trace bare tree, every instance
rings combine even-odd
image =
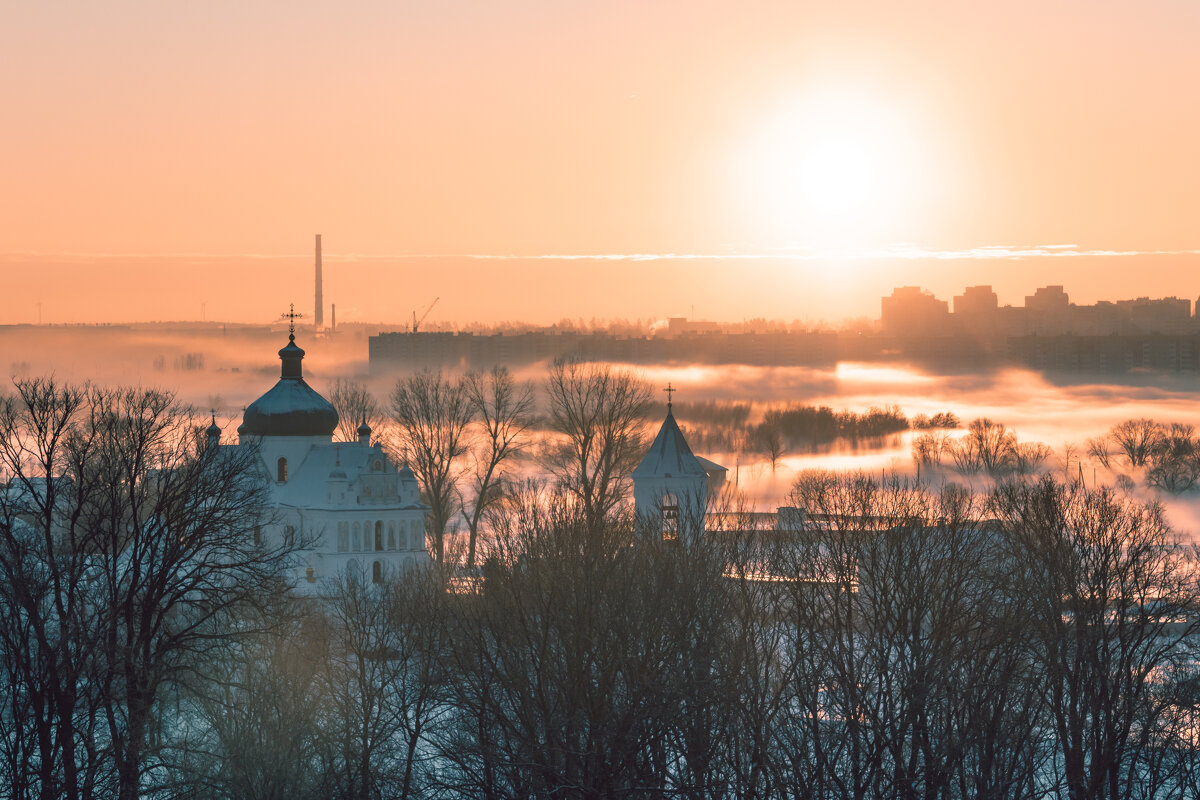
[[[1075,443],[1067,441],[1062,445],[1062,455],[1059,462],[1063,469],[1064,481],[1070,481],[1070,472],[1072,463],[1076,461],[1079,449]]]
[[[969,422],[967,439],[984,470],[993,475],[998,475],[1010,468],[1015,456],[1016,436],[1003,425],[986,418],[979,418]]]
[[[447,527],[457,510],[458,484],[463,466],[461,460],[467,450],[466,429],[473,419],[474,411],[464,381],[447,379],[439,372],[425,370],[399,380],[391,395],[392,417],[397,426],[396,439],[399,459],[408,465],[418,477],[430,507],[430,528],[437,562],[443,562],[445,553],[444,538]]]
[[[363,422],[367,423],[376,434],[380,433],[385,417],[376,399],[363,383],[350,379],[337,378],[329,392],[329,400],[338,413],[339,421],[335,434],[338,441],[352,442],[358,440],[358,429]]]
[[[628,373],[617,371],[605,365],[560,360],[553,365],[546,383],[550,428],[561,436],[561,441],[547,450],[546,465],[562,486],[577,497],[589,524],[597,524],[616,508],[625,494],[629,476],[645,451],[645,418],[650,402],[650,386]]]
[[[1162,431],[1159,425],[1150,419],[1140,418],[1121,422],[1112,428],[1109,435],[1126,456],[1131,466],[1136,467],[1144,466],[1162,437]]]
[[[1175,423],[1163,429],[1147,460],[1148,468],[1146,475],[1147,484],[1175,494],[1179,494],[1195,486],[1200,476],[1200,444],[1195,437],[1193,428],[1189,425]]]
[[[1035,703],[1031,702],[1029,660],[1012,648],[1022,620],[1000,598],[1005,570],[995,535],[979,523],[978,508],[966,492],[951,486],[938,493],[898,480],[880,483],[866,476],[810,472],[799,477],[789,501],[809,511],[794,546],[780,551],[775,573],[787,577],[788,609],[794,620],[794,639],[785,651],[793,681],[792,717],[779,727],[785,751],[796,755],[785,766],[792,795],[847,798],[870,797],[1025,797],[1031,795],[1038,770]]]
[[[302,614],[299,603],[288,609],[287,620],[272,630],[251,638],[230,657],[211,660],[205,669],[205,679],[183,698],[182,713],[192,724],[182,725],[182,755],[171,767],[177,783],[204,797],[264,800],[315,800],[329,796],[326,760],[322,757],[328,741],[322,724],[330,706],[321,679],[329,643],[327,630],[318,614]]]
[[[84,497],[69,472],[78,452],[87,448],[89,437],[85,422],[88,396],[86,390],[36,378],[15,380],[15,394],[0,398],[0,468],[8,482],[0,488],[0,639],[4,671],[3,702],[5,781],[13,798],[87,797],[102,788],[110,790],[115,778],[108,764],[100,693],[95,675],[99,668],[102,633],[86,623],[105,613],[83,560],[75,554],[85,548],[89,533],[78,521]]]
[[[475,425],[479,429],[472,448],[471,498],[461,504],[469,532],[467,567],[474,567],[479,529],[488,509],[501,497],[507,478],[503,470],[508,462],[517,457],[531,444],[529,429],[533,422],[535,408],[533,386],[527,383],[518,384],[506,367],[499,366],[486,373],[471,372],[464,378],[466,391],[474,412]]]
[[[1012,470],[1019,475],[1028,475],[1036,473],[1050,457],[1053,451],[1048,445],[1040,442],[1019,442],[1014,444],[1012,452]],[[1064,452],[1064,461],[1068,466],[1073,455],[1073,446],[1068,444],[1064,448],[1072,448]]]
[[[751,444],[756,451],[766,456],[774,475],[779,460],[786,451],[784,437],[779,424],[773,421],[765,421],[754,428],[751,437]]]
[[[347,573],[336,584],[326,611],[331,637],[323,679],[326,708],[323,730],[328,753],[327,772],[330,795],[363,799],[379,797],[411,798],[423,796],[427,777],[424,769],[432,724],[446,710],[441,698],[446,629],[442,606],[446,597],[441,573],[436,568],[392,577],[380,584],[367,583],[361,575]]]
[[[1090,457],[1095,459],[1098,463],[1106,469],[1111,468],[1111,461],[1113,454],[1111,441],[1107,435],[1087,439],[1087,452]]]
[[[488,543],[483,580],[466,587],[455,604],[454,691],[455,722],[441,748],[446,783],[453,793],[474,797],[722,797],[720,752],[727,738],[722,722],[729,714],[712,703],[725,702],[719,663],[726,649],[719,560],[688,551],[685,546],[639,535],[629,518],[611,514],[595,523],[588,520],[578,496],[561,488],[555,493],[527,491],[508,498]]]
[[[1088,490],[1076,483],[1065,486],[1047,478],[1035,485],[1008,485],[995,492],[991,505],[1011,536],[1010,569],[1024,578],[1020,597],[1031,636],[1029,653],[1044,673],[1045,724],[1054,732],[1057,749],[1054,771],[1063,778],[1067,795],[1074,800],[1159,795],[1143,783],[1153,774],[1147,759],[1155,756],[1152,735],[1165,709],[1158,685],[1162,674],[1189,657],[1187,643],[1200,624],[1194,612],[1200,599],[1195,564],[1184,555],[1157,506],[1144,506],[1105,489]]]
[[[929,466],[941,465],[943,457],[950,449],[950,441],[947,433],[940,432],[924,433],[914,437],[911,446],[913,459],[918,463]]]
[[[201,661],[272,619],[269,609],[285,588],[281,570],[297,542],[256,544],[252,534],[265,500],[265,485],[256,452],[249,448],[221,448],[201,441],[193,415],[168,393],[134,389],[76,391],[45,381],[20,381],[0,416],[0,457],[18,489],[18,507],[6,511],[5,533],[0,544],[2,599],[22,625],[56,633],[43,641],[48,654],[62,654],[59,703],[48,732],[59,736],[62,749],[38,768],[51,771],[38,776],[40,791],[73,796],[82,788],[78,774],[80,747],[109,761],[113,795],[132,798],[144,790],[150,764],[167,757],[170,738],[158,727],[157,705],[167,691],[185,684],[201,670]],[[79,702],[90,703],[93,722],[105,728],[82,737],[74,722]],[[31,586],[42,596],[36,607],[28,601]]]

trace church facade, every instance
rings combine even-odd
[[[277,537],[299,544],[292,583],[300,592],[320,593],[319,583],[353,570],[366,580],[378,583],[400,576],[404,571],[430,562],[426,544],[425,517],[428,507],[421,502],[418,481],[409,467],[393,465],[380,444],[371,440],[371,431],[365,422],[358,429],[357,442],[333,442],[333,434],[340,420],[334,406],[304,381],[302,371],[303,350],[296,345],[293,327],[287,345],[279,351],[282,376],[274,386],[245,409],[236,444],[223,447],[255,447],[268,484],[270,500],[263,525],[253,534],[265,541]],[[219,440],[220,430],[214,423],[208,435]]]
[[[668,400],[666,417],[645,456],[632,473],[635,511],[640,520],[651,530],[661,530],[663,538],[695,543],[703,536],[709,497],[726,478],[727,468],[695,455],[688,444],[673,415],[672,404]]]

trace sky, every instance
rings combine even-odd
[[[1200,103],[1200,4],[1190,0],[1059,2],[706,2],[545,0],[405,2],[0,2],[0,153],[4,153],[0,199],[0,323],[215,319],[266,322],[290,301],[311,314],[311,237],[324,234],[327,300],[338,304],[339,320],[400,322],[439,297],[431,322],[667,317],[812,319],[878,315],[880,297],[899,285],[921,285],[948,300],[966,285],[993,284],[1003,303],[1019,303],[1038,286],[1062,282],[1076,301],[1200,293]]]

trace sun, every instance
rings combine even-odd
[[[764,240],[796,242],[814,246],[868,246],[902,234],[904,223],[911,218],[921,194],[924,156],[909,116],[891,102],[863,91],[830,88],[790,99],[755,127],[744,143],[737,159],[738,182],[737,201],[753,222],[754,228]]]
[[[845,137],[817,143],[797,158],[795,164],[784,167],[780,172],[789,173],[787,180],[794,181],[804,196],[805,206],[830,212],[847,212],[863,204],[871,196],[875,174],[870,152],[858,143]]]

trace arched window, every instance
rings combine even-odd
[[[372,490],[370,485],[366,485],[364,488],[364,496],[368,498],[372,496]]]
[[[286,458],[282,457],[278,459],[277,466],[277,480],[280,482],[286,482],[288,479],[287,466],[287,462]]]
[[[306,579],[308,583],[315,583],[316,581],[314,568],[312,566],[308,566],[306,570]]]
[[[374,531],[374,549],[377,551],[381,551],[384,549],[383,544],[383,525],[382,521],[376,521]]]
[[[361,548],[360,522],[353,522],[352,547],[350,548],[354,551],[359,551]]]
[[[338,552],[346,552],[349,548],[349,543],[348,524],[345,522],[338,522],[337,547]]]
[[[679,538],[679,508],[677,499],[672,493],[667,493],[662,498],[661,505],[662,527],[663,540],[674,540]]]
[[[389,551],[393,551],[397,549],[396,544],[396,539],[395,522],[388,522],[388,533],[387,548]]]
[[[261,526],[256,525],[253,529],[253,544],[257,547],[262,546],[262,535]]]
[[[294,526],[290,525],[286,525],[284,531],[284,541],[286,546],[290,547],[295,545],[295,534],[296,530]]]
[[[360,577],[359,564],[356,559],[350,559],[347,563],[346,568],[346,572],[349,577],[358,579]]]
[[[377,472],[381,472],[383,469],[383,463],[381,459],[375,459],[372,464],[372,471]]]
[[[376,584],[382,583],[382,566],[380,561],[374,561],[372,567],[372,582]]]

